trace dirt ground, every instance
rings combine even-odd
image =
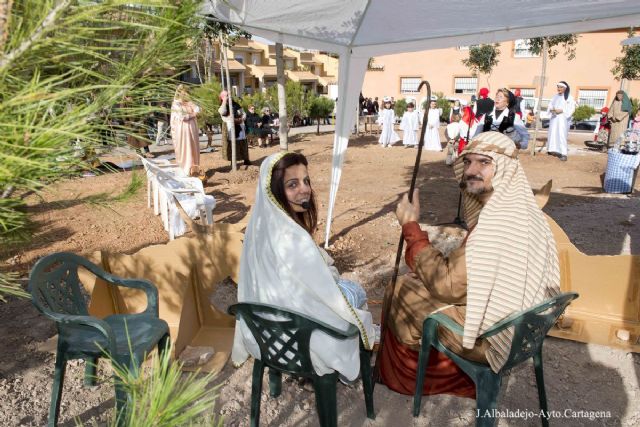
[[[393,212],[399,199],[408,188],[417,150],[400,147],[382,148],[376,144],[376,137],[362,136],[351,141],[347,154],[336,204],[330,249],[343,276],[362,282],[371,300],[379,299],[392,271],[400,230]],[[23,246],[1,248],[0,269],[20,272],[25,278],[36,259],[57,250],[86,254],[98,250],[129,253],[150,245],[169,240],[160,220],[147,208],[144,188],[128,201],[94,204],[90,196],[103,192],[119,193],[130,182],[131,170],[60,182],[39,195],[28,196],[29,210],[37,226],[33,241]],[[586,150],[581,142],[592,134],[572,134],[568,162],[543,154],[533,157],[523,152],[520,158],[533,189],[553,179],[553,191],[545,211],[562,226],[576,246],[587,254],[640,254],[639,198],[637,190],[631,195],[608,195],[601,192],[600,176],[606,165],[606,155]],[[639,425],[640,355],[604,347],[548,338],[545,345],[545,374],[549,407],[563,417],[551,421],[556,425]],[[53,323],[41,316],[28,301],[11,299],[0,307],[0,426],[46,424],[55,356],[39,350],[41,344],[56,333]],[[424,398],[420,418],[411,417],[412,397],[399,395],[378,384],[375,389],[376,421],[366,420],[361,384],[349,387],[338,385],[339,424],[372,426],[473,425],[475,421],[475,401],[442,395]],[[215,222],[246,222],[254,199],[260,161],[279,148],[250,149],[253,165],[233,172],[217,152],[202,155],[202,165],[210,171],[204,190],[216,197]],[[424,152],[418,181],[423,224],[451,223],[457,211],[458,189],[451,168],[444,164],[445,153]],[[68,367],[62,401],[61,425],[75,425],[74,417],[86,424],[101,423],[109,416],[113,403],[112,389],[108,382],[108,365],[101,364],[102,383],[90,389],[81,386],[83,362],[75,361]],[[262,425],[318,425],[313,394],[289,379],[278,399],[262,397]],[[320,227],[316,240],[323,241],[331,166],[333,134],[294,136],[290,149],[304,153],[310,161],[310,175],[319,200]],[[226,425],[248,426],[252,362],[248,362],[237,370],[228,365],[214,382],[222,385],[214,413],[224,416]],[[512,417],[501,418],[499,425],[539,425],[539,419],[526,411],[537,412],[537,394],[530,364],[514,371],[504,383],[498,408],[512,411]]]

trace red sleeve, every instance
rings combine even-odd
[[[421,229],[417,222],[412,221],[402,225],[402,234],[406,242],[405,261],[411,270],[414,271],[415,263],[415,259],[418,252],[430,244],[427,233]]]

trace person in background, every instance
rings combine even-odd
[[[396,116],[392,106],[392,102],[390,98],[384,97],[383,109],[380,113],[376,121],[382,128],[378,143],[384,147],[389,147],[396,143],[400,138],[394,129]]]
[[[232,113],[230,115],[228,101],[229,93],[226,91],[222,91],[219,96],[221,104],[218,111],[222,119],[226,126],[223,125],[221,154],[223,158],[228,161],[232,161],[232,149],[231,145],[232,139],[229,132],[235,132],[236,144],[236,160],[243,160],[244,165],[251,165],[249,158],[249,153],[248,146],[244,129],[244,121],[246,116],[239,103],[232,99]]]
[[[551,115],[549,125],[547,147],[547,153],[557,157],[562,161],[567,161],[569,124],[576,107],[575,101],[570,95],[570,86],[564,81],[557,82],[557,93],[552,99],[548,107],[548,111]]]
[[[631,128],[634,130],[640,131],[640,108],[636,113],[634,118],[631,122]]]
[[[449,124],[452,120],[452,116],[456,115],[459,116],[461,115],[461,104],[459,100],[453,100],[452,103],[449,116]]]
[[[403,115],[400,125],[400,128],[403,132],[403,144],[405,148],[414,147],[418,146],[417,132],[420,128],[420,118],[419,113],[414,109],[415,105],[411,102],[407,104],[407,110]]]
[[[431,100],[427,118],[427,127],[424,139],[424,149],[430,151],[442,151],[442,147],[440,139],[440,133],[439,133],[441,109],[437,108],[437,101]]]
[[[609,141],[611,145],[614,145],[619,137],[624,134],[624,132],[627,128],[632,108],[630,100],[627,94],[622,90],[618,90],[609,110],[608,117],[611,123],[611,128]]]
[[[260,130],[258,125],[260,121],[260,117],[255,111],[255,105],[248,105],[248,112],[246,116],[245,123],[247,136],[247,140],[250,146],[255,146],[255,139],[259,137],[259,132]],[[294,117],[295,120],[295,114]]]
[[[494,101],[488,97],[490,91],[486,88],[481,88],[479,92],[479,98],[474,106],[474,112],[473,110],[475,116],[481,118],[484,114],[491,113],[494,108]]]
[[[259,147],[266,148],[269,144],[269,135],[271,132],[271,126],[272,118],[269,107],[264,107],[262,110],[262,115],[257,125],[259,129],[259,137],[258,139]]]
[[[478,132],[495,131],[502,133],[506,135],[513,140],[517,148],[526,149],[528,145],[529,135],[524,124],[516,112],[516,98],[512,92],[505,88],[497,89],[495,97],[494,108],[491,113],[484,114],[483,127],[479,128]]]
[[[200,159],[199,132],[197,122],[197,116],[201,109],[191,101],[187,87],[183,84],[179,84],[176,89],[174,100],[172,104],[170,121],[171,127],[171,132],[176,159],[176,161],[184,173],[188,176],[196,176],[201,177],[205,175],[200,168]]]
[[[519,88],[515,89],[513,93],[515,97],[515,111],[516,115],[518,115],[521,120],[523,119],[524,105],[524,100],[522,96],[521,95],[521,91]]]

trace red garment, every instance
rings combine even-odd
[[[384,345],[380,356],[380,373],[382,381],[388,388],[401,394],[413,395],[415,390],[419,352],[412,350],[400,343],[388,328],[384,337]],[[475,399],[475,386],[472,380],[450,359],[445,355],[432,348],[430,352],[423,389],[423,395],[448,394]]]
[[[399,342],[388,327],[384,334],[384,345],[380,356],[380,375],[383,383],[390,389],[402,394],[413,395],[415,390],[419,352],[413,350]],[[472,380],[450,359],[445,355],[432,348],[430,354],[423,389],[423,395],[442,394],[448,394],[475,399],[475,386]],[[407,245],[405,260],[410,269],[414,271],[416,255],[419,251],[430,244],[427,233],[421,229],[417,222],[413,221],[402,225],[402,233]]]
[[[486,99],[489,93],[489,92],[488,88],[484,88],[484,87],[480,89],[479,94],[482,99]]]

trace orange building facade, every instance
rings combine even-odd
[[[520,88],[524,97],[538,98],[542,69],[542,57],[532,55],[525,40],[500,42],[498,62],[490,76],[482,75],[474,76],[462,62],[468,55],[468,47],[463,47],[415,52],[375,57],[366,74],[362,91],[365,97],[377,97],[392,96],[396,99],[409,98],[417,99],[425,96],[416,92],[417,84],[422,80],[428,80],[433,92],[442,92],[445,97],[467,100],[482,87],[489,87],[492,98],[499,87]],[[622,56],[620,42],[628,36],[626,28],[590,33],[580,34],[576,45],[575,58],[568,61],[562,46],[557,47],[559,55],[547,62],[546,81],[543,91],[543,98],[550,98],[556,93],[555,84],[562,79],[571,86],[571,94],[580,105],[590,104],[597,110],[610,104],[617,90],[621,89],[621,82],[615,79],[611,72],[616,57]],[[624,88],[631,97],[640,97],[640,81],[624,81]]]

